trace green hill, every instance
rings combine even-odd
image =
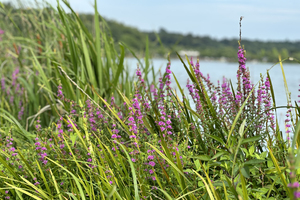
[[[190,34],[185,35],[177,33],[169,32],[164,29],[160,29],[158,33],[152,32],[143,32],[134,27],[126,26],[113,20],[105,19],[111,31],[111,33],[115,41],[121,41],[125,43],[136,51],[143,52],[147,35],[150,42],[150,50],[154,56],[162,56],[166,53],[171,52],[171,55],[175,55],[175,51],[184,50],[195,50],[200,52],[200,57],[205,58],[210,58],[215,59],[224,57],[230,60],[236,60],[236,54],[238,46],[238,38],[234,39],[227,39],[217,40],[207,36],[198,36]],[[247,51],[247,58],[251,60],[267,61],[272,62],[277,61],[279,53],[284,58],[288,57],[288,56],[300,59],[300,41],[295,42],[285,41],[269,41],[247,40],[242,40],[242,43]],[[89,15],[85,14],[81,14],[82,19],[84,19]],[[159,38],[162,44],[161,46]]]
[[[138,55],[142,56],[145,49],[147,35],[149,39],[149,46],[150,52],[153,57],[162,57],[171,52],[171,56],[176,56],[175,52],[182,50],[191,50],[200,52],[200,58],[205,59],[218,59],[223,57],[229,61],[236,61],[237,59],[236,53],[238,48],[238,39],[227,39],[217,40],[207,36],[201,36],[189,34],[183,34],[170,32],[162,28],[157,33],[153,32],[143,32],[134,27],[124,25],[124,24],[111,20],[105,19],[116,45],[120,42],[124,43],[132,49]],[[295,42],[285,41],[274,41],[242,40],[242,44],[244,45],[247,52],[247,60],[255,60],[269,62],[273,62],[278,61],[278,55],[281,54],[282,58],[293,57],[300,59],[300,41]],[[89,31],[93,32],[94,22],[93,14],[78,14]],[[28,28],[23,26],[20,19],[14,19],[16,23],[21,30]],[[11,13],[22,12],[26,12],[26,9],[19,9],[11,7]],[[3,24],[7,20],[8,20],[3,13],[0,17]],[[130,55],[129,50],[126,55]]]

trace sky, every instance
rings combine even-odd
[[[100,14],[108,19],[114,20],[130,26],[135,27],[142,31],[157,31],[162,28],[169,32],[173,32],[186,34],[190,33],[194,35],[203,36],[209,36],[216,39],[230,39],[239,37],[239,19],[243,15],[242,26],[242,38],[247,39],[265,41],[300,41],[300,0],[202,0],[108,0],[98,0],[98,10]],[[69,0],[70,4],[76,12],[93,13],[93,9],[94,0]],[[57,5],[56,0],[48,0],[53,6]],[[15,0],[0,0],[0,2],[11,2]],[[37,2],[44,2],[41,0],[37,0]]]

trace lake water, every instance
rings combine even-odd
[[[205,75],[210,74],[210,79],[216,86],[218,79],[222,83],[223,77],[231,80],[234,85],[237,82],[236,75],[238,67],[238,63],[234,63],[214,61],[200,61],[200,71]],[[298,96],[300,93],[298,90],[300,89],[300,64],[283,63],[284,71],[288,85],[289,92],[291,92],[291,96],[292,102],[300,100]],[[269,71],[275,95],[276,105],[279,106],[287,106],[287,99],[285,90],[283,77],[281,68],[279,64],[277,64]],[[250,71],[251,79],[252,83],[256,84],[260,79],[260,74],[265,75],[266,71],[271,68],[275,64],[269,63],[263,63],[247,62],[246,65]],[[186,85],[188,77],[183,65],[179,59],[171,59],[171,69],[175,75],[181,86],[185,91],[187,93]],[[152,64],[156,72],[160,70],[164,72],[168,61],[165,59],[153,59]],[[278,118],[281,128],[284,128],[284,124],[286,108],[281,108],[283,109],[278,109]],[[131,72],[134,73],[137,65],[137,61],[131,57],[126,60]],[[176,83],[173,78],[171,86],[175,89],[177,88]]]

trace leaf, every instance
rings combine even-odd
[[[225,199],[228,200],[228,195],[226,187],[224,182],[223,181],[223,185],[224,191]]]
[[[195,171],[193,170],[196,175],[201,178],[201,179],[205,185],[207,191],[210,198],[210,200],[214,200],[215,199],[208,185],[202,176]]]
[[[86,45],[85,38],[83,34],[82,29],[80,29],[81,42],[83,50],[85,61],[86,69],[88,74],[89,80],[92,83],[93,87],[98,87],[98,85],[96,81],[95,72],[92,67],[90,59],[90,56]]]
[[[244,119],[239,129],[240,138],[241,137],[243,137],[244,133],[245,123],[246,125],[246,119]]]
[[[225,143],[221,138],[214,135],[204,133],[206,134],[204,135],[208,135],[206,136],[210,137],[219,142],[223,145],[227,145]]]
[[[246,165],[253,165],[261,163],[267,161],[265,160],[254,159],[247,161],[243,164]]]
[[[95,12],[94,17],[95,36],[96,56],[97,64],[98,80],[99,86],[102,87],[103,81],[103,71],[102,73],[103,68],[101,50],[101,40],[100,36],[101,32],[100,30],[99,15],[97,8],[97,0],[95,0],[94,3]]]
[[[234,186],[233,186],[231,181],[230,180],[226,175],[225,177],[231,191],[232,192],[236,199],[238,199],[238,195],[237,191],[236,191]]]
[[[33,144],[34,143],[33,141],[33,137],[34,139],[35,135],[28,132],[22,127],[18,120],[15,119],[10,113],[5,110],[1,108],[0,109],[0,116],[1,116],[8,121],[16,125],[20,131],[20,132],[22,135],[23,136],[29,140],[27,141]]]
[[[288,84],[287,83],[285,74],[284,69],[282,63],[281,57],[279,55],[279,61],[282,72],[283,77],[284,81],[285,90],[286,92],[287,101],[288,103],[290,98],[289,95],[290,93],[288,89]]]
[[[192,156],[192,158],[194,158],[198,159],[202,161],[209,161],[212,159],[207,155],[200,155],[198,156]]]
[[[35,200],[40,200],[41,198],[32,194],[31,192],[27,192],[27,191],[21,188],[19,188],[6,182],[5,182],[7,185],[25,194],[31,197],[32,198],[37,199]]]
[[[167,200],[173,200],[173,198],[164,190],[160,188],[156,188],[159,190],[164,194]]]
[[[64,167],[58,163],[53,160],[49,159],[51,158],[45,157],[49,160],[56,165],[61,168],[69,174],[71,175],[75,182],[78,189],[79,189],[80,195],[82,199],[83,200],[87,199],[85,197],[84,191],[81,186],[80,182],[82,182],[82,180],[77,178],[74,174]],[[55,187],[58,193],[59,193],[59,188],[57,187],[57,183],[55,179],[55,177],[52,172],[50,168],[50,173],[55,185]]]
[[[117,187],[116,189],[116,185],[113,185],[113,186],[107,197],[107,199],[110,199],[116,191]]]
[[[252,145],[249,150],[250,155],[252,156],[255,150],[255,149],[254,145]]]
[[[229,153],[225,151],[221,151],[217,153],[211,158],[213,160],[225,154],[227,154]]]
[[[249,155],[249,153],[247,149],[242,147],[241,146],[242,151],[246,154],[246,159]]]
[[[39,164],[37,160],[36,162],[36,166],[37,165],[40,172],[40,174],[43,180],[46,187],[48,193],[51,194],[51,191],[45,176],[42,169]]]
[[[56,191],[60,200],[62,200],[61,192],[60,191],[58,187],[57,182],[54,175],[53,174],[51,168],[49,171],[53,181]]]
[[[270,147],[268,145],[269,153],[274,164],[277,172],[281,179],[283,185],[285,189],[286,192],[287,190],[287,193],[291,200],[292,198],[293,200],[293,195],[287,185],[286,179],[283,174],[278,164],[278,162],[274,156],[272,151]]]
[[[139,200],[140,199],[139,194],[137,182],[136,170],[135,169],[132,161],[131,160],[131,159],[128,153],[122,144],[121,144],[117,142],[122,149],[123,149],[125,153],[127,158],[130,165],[131,170],[132,174],[132,178],[134,183],[134,188],[135,200]]]
[[[248,200],[248,195],[246,186],[246,182],[244,176],[243,177],[241,170],[240,172],[240,177],[242,186],[243,196],[243,200]]]
[[[125,54],[124,47],[120,42],[119,46],[120,44],[121,52],[121,56],[119,62],[118,68],[114,78],[113,85],[113,86],[117,86],[118,81],[121,73],[124,69],[124,58]]]
[[[249,169],[248,170],[244,169],[247,167],[248,168],[247,166],[244,167],[240,169],[242,170],[240,170],[244,177],[249,178],[250,178]]]
[[[22,177],[21,178],[27,185],[28,186],[29,186],[33,189],[38,193],[44,197],[44,198],[49,199],[51,198],[47,195],[46,194],[43,189],[40,188],[36,186],[32,183],[26,179]]]
[[[249,143],[260,140],[262,136],[261,135],[257,135],[259,136],[256,136],[244,139],[243,140],[241,143],[242,144]]]

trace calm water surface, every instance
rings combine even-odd
[[[200,68],[201,72],[205,75],[209,74],[211,81],[215,84],[217,84],[219,79],[221,83],[224,77],[231,80],[233,84],[237,83],[236,75],[238,67],[238,63],[231,63],[215,61],[200,61]],[[289,92],[291,92],[291,96],[292,102],[299,100],[298,95],[300,95],[299,88],[300,90],[300,64],[283,63],[284,71],[288,85]],[[286,106],[287,100],[281,67],[278,63],[269,71],[274,90],[276,103],[277,106]],[[256,84],[260,79],[260,74],[265,75],[267,70],[271,68],[275,64],[269,63],[259,63],[249,62],[245,64],[250,70],[251,79],[252,83]],[[177,59],[173,59],[171,62],[171,69],[175,75],[181,86],[187,92],[186,86],[188,75],[185,70],[181,61]],[[152,63],[156,72],[160,71],[160,68],[163,73],[167,64],[167,59],[153,59]],[[125,61],[127,62],[131,72],[134,73],[137,65],[137,60],[129,58]],[[282,109],[278,110],[278,119],[280,123],[280,128],[284,127],[283,123],[285,115],[286,109]],[[173,78],[172,83],[172,87],[176,89],[177,88],[175,80]]]

